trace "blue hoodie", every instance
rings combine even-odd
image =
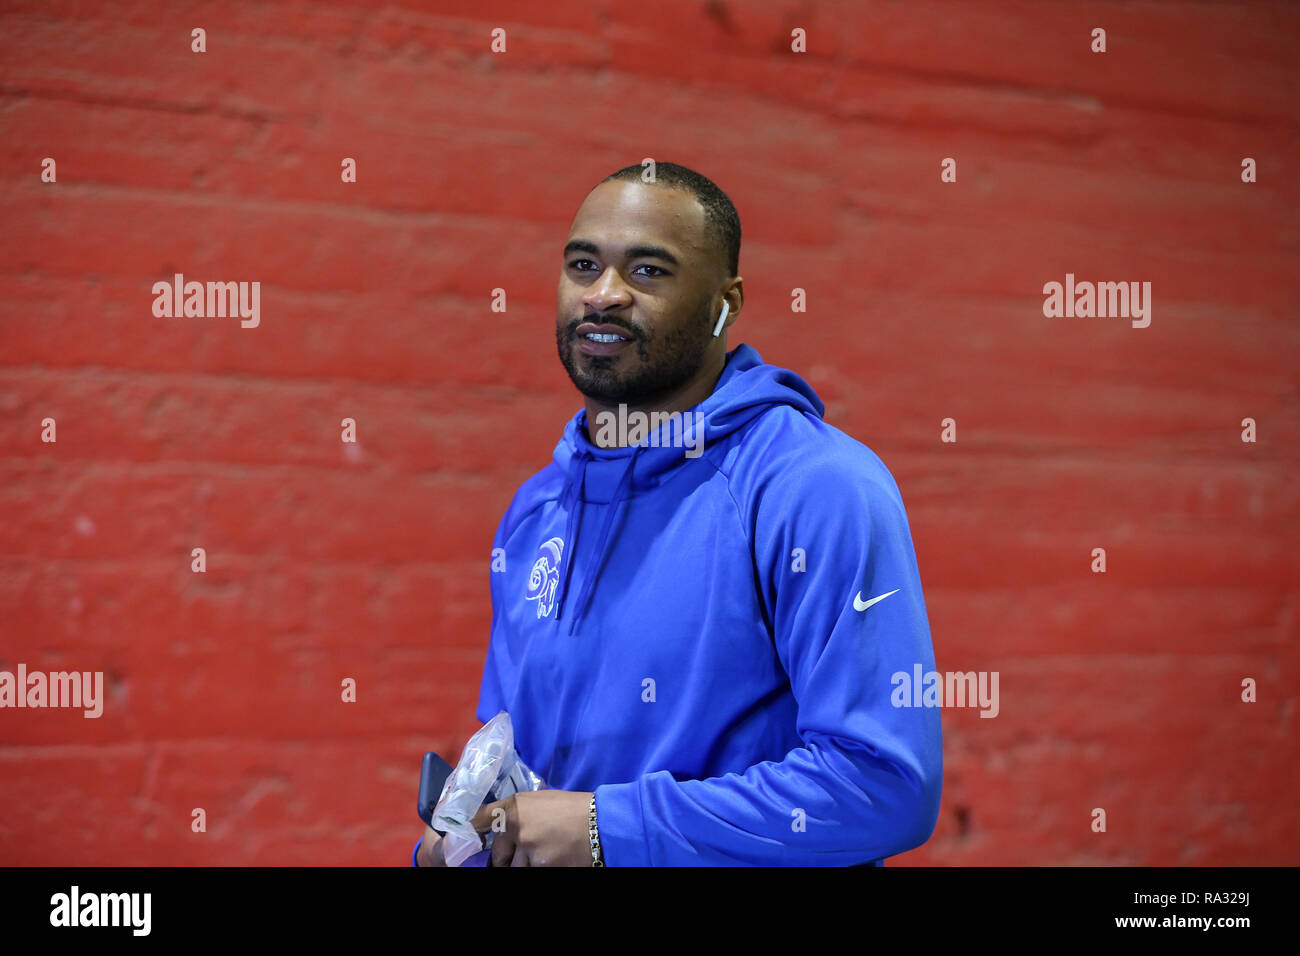
[[[594,792],[606,865],[873,865],[927,841],[937,821],[942,779],[940,711],[892,705],[893,674],[933,671],[934,658],[917,563],[901,495],[889,471],[870,449],[822,420],[824,403],[797,374],[765,363],[751,346],[732,350],[712,395],[689,411],[703,413],[702,454],[688,429],[685,446],[669,447],[669,425],[640,445],[601,449],[588,440],[585,408],[570,421],[549,465],[520,486],[495,535],[491,591],[494,615],[476,717],[485,722],[503,709],[511,714],[518,754],[555,789]]]

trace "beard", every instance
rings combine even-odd
[[[705,364],[709,345],[712,341],[710,308],[707,300],[691,319],[665,333],[630,327],[623,321],[612,322],[593,316],[557,326],[556,340],[559,357],[575,387],[586,397],[607,405],[625,404],[632,406],[648,404],[682,386],[698,374]],[[617,355],[605,356],[588,355],[577,351],[576,327],[584,322],[615,325],[634,337],[632,343]]]

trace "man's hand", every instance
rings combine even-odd
[[[442,836],[431,827],[427,827],[417,855],[417,861],[420,867],[446,867],[442,844]]]
[[[471,822],[480,833],[494,832],[491,856],[491,866],[590,866],[592,862],[588,830],[588,812],[593,793],[556,790],[522,791],[500,801],[481,807]]]

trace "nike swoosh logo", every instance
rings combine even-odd
[[[865,601],[861,600],[861,593],[860,590],[854,599],[854,608],[858,611],[864,611],[873,605],[898,592],[899,588]]]

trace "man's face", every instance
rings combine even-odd
[[[608,406],[649,404],[691,381],[705,365],[711,345],[720,348],[722,340],[713,338],[712,299],[724,271],[718,251],[707,244],[703,209],[690,192],[617,179],[597,186],[584,201],[573,221],[564,253],[558,289],[556,339],[559,356],[574,385],[585,396]],[[592,340],[591,335],[620,335],[619,341]]]

